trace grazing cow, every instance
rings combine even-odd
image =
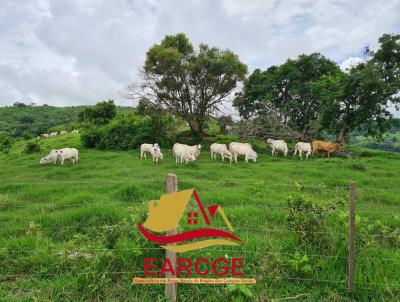
[[[232,162],[232,154],[227,148],[226,144],[222,144],[214,143],[210,146],[211,153],[211,157],[213,160],[216,159],[216,155],[219,154],[221,155],[222,161],[224,161],[224,158],[229,158],[230,162]]]
[[[44,138],[48,138],[50,135],[46,133],[40,135]]]
[[[302,142],[298,142],[295,146],[294,152],[293,155],[294,156],[298,153],[301,160],[302,160],[302,153],[305,152],[306,154],[306,158],[307,160],[312,151],[311,144],[309,143]]]
[[[187,148],[191,146],[189,146],[181,144],[175,144],[173,149],[173,153],[175,157],[176,161],[176,164],[185,162],[186,164],[190,161],[195,161],[196,159],[192,152],[193,151],[191,148]]]
[[[53,132],[49,134],[49,137],[55,137],[59,134],[57,132]]]
[[[62,136],[68,133],[66,132],[68,131],[61,131],[60,134]]]
[[[191,146],[185,144],[175,143],[172,151],[174,156],[176,155],[175,153],[175,149],[178,148],[183,148],[185,149],[185,153],[193,155],[195,158],[196,160],[200,153],[202,147],[201,145],[197,145]]]
[[[61,165],[63,165],[65,160],[69,160],[70,161],[74,164],[75,162],[79,162],[79,153],[77,149],[73,148],[62,148],[64,149],[55,150],[51,150],[49,154],[45,157],[40,159],[40,164],[46,164],[52,162],[55,164],[59,161],[61,162]]]
[[[251,145],[247,143],[243,143],[233,142],[229,144],[229,149],[232,154],[232,156],[236,163],[237,163],[237,159],[238,155],[244,155],[245,157],[245,161],[247,164],[249,159],[253,160],[253,162],[256,162],[257,158],[257,153],[253,150]]]
[[[159,163],[158,162],[160,159],[163,160],[163,153],[162,153],[160,148],[159,148],[158,144],[154,144],[150,152],[152,156],[153,162]]]
[[[324,152],[329,158],[330,153],[331,153],[341,148],[341,144],[337,143],[334,143],[325,141],[315,140],[316,141],[312,141],[312,149],[313,153],[318,154],[319,151]]]
[[[154,144],[142,144],[140,148],[141,152],[140,157],[141,159],[146,158],[147,158],[146,154],[148,151],[151,155],[153,148],[160,149],[158,144],[156,143]]]
[[[288,148],[286,142],[283,140],[276,140],[269,138],[267,139],[267,143],[271,145],[272,151],[272,155],[273,157],[276,153],[276,151],[281,151],[283,152],[285,157],[286,157],[288,152]]]

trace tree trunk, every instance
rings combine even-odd
[[[347,125],[343,125],[336,137],[336,142],[338,143],[342,143],[346,134],[347,129],[346,126]]]
[[[302,132],[302,139],[303,141],[307,141],[307,134],[308,128],[309,127],[305,126]]]
[[[202,125],[198,125],[200,124],[196,121],[191,121],[189,122],[188,122],[190,129],[190,130],[192,134],[197,140],[201,140],[202,136],[202,130],[203,132]]]

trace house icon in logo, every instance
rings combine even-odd
[[[149,208],[148,217],[143,224],[138,224],[138,228],[145,238],[154,243],[161,245],[164,249],[175,252],[186,252],[216,245],[240,245],[241,240],[233,234],[233,229],[231,224],[223,210],[220,206],[215,205],[204,208],[204,207],[195,189],[188,190],[162,195],[157,205],[153,200],[149,201]],[[195,226],[199,224],[201,219],[207,227],[193,229],[172,235],[165,235],[166,232],[177,228],[192,196],[194,197],[197,205],[198,211],[193,211],[187,212],[187,216],[184,222],[190,226]],[[216,228],[212,228],[212,221],[217,214],[221,216],[229,232]]]

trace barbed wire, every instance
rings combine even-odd
[[[265,180],[247,181],[239,181],[241,182],[227,180],[221,181],[217,179],[213,180],[199,179],[194,179],[190,180],[186,179],[178,179],[178,183],[212,183],[218,185],[222,185],[224,184],[229,185],[259,187],[286,187],[295,188],[299,190],[308,188],[317,189],[344,190],[348,190],[350,186],[342,185],[331,185],[321,184],[315,185],[298,183],[296,184],[269,183]],[[48,185],[71,184],[89,184],[112,183],[129,183],[133,184],[138,183],[165,183],[167,179],[146,179],[147,175],[137,176],[139,175],[133,175],[132,179],[112,180],[107,180],[101,179],[89,181],[56,181],[36,182],[32,181],[26,182],[14,182],[11,184],[0,184],[0,186],[21,185]],[[386,188],[356,187],[356,190],[374,191],[383,192],[394,192],[399,193],[400,191],[390,188]]]
[[[36,250],[32,249],[26,250],[15,250],[1,249],[0,247],[0,252],[17,253],[23,253],[23,254],[35,252],[40,252],[53,253],[57,254],[61,256],[67,256],[71,253],[77,252],[81,253],[96,252],[127,252],[150,251],[165,251],[165,249],[161,247],[137,247],[135,248],[94,248],[68,249],[50,249]],[[308,257],[315,258],[340,259],[346,260],[349,258],[345,256],[332,255],[314,254],[301,253],[297,252],[293,253],[286,252],[272,251],[259,250],[257,251],[253,250],[227,249],[221,249],[205,248],[201,250],[215,252],[219,252],[227,254],[231,252],[236,253],[262,254],[271,255],[278,255],[293,256],[304,255]],[[398,259],[385,258],[377,257],[361,257],[357,256],[356,259],[359,260],[376,260],[378,259],[385,262],[391,262],[396,264],[400,263]]]
[[[54,229],[60,230],[67,229],[107,229],[127,227],[128,226],[114,225],[92,226],[72,226],[54,227],[56,228],[48,227],[43,227],[36,225],[30,227],[30,226],[14,228],[5,228],[5,230],[12,231],[24,231],[28,232],[29,231],[34,232],[37,230],[50,230],[54,231]],[[317,234],[321,234],[342,235],[347,236],[348,234],[347,232],[329,231],[296,230],[282,229],[262,228],[246,227],[234,227],[234,230],[253,231],[267,232],[288,233],[296,233]],[[374,234],[356,233],[356,237],[383,237],[381,238],[393,237],[390,235]],[[132,226],[132,231],[135,230],[136,226]],[[229,229],[226,227],[218,227],[224,229]]]
[[[42,211],[47,210],[88,207],[91,206],[136,206],[139,204],[147,202],[150,198],[148,199],[128,201],[102,202],[88,202],[69,204],[58,204],[54,202],[43,202],[25,205],[7,204],[0,204],[0,212],[11,209],[38,209]],[[284,210],[286,211],[300,209],[300,208],[285,206],[279,206],[263,204],[251,204],[251,202],[245,202],[240,203],[231,203],[217,202],[219,206],[226,208],[248,208],[268,210],[268,209],[279,210]],[[357,209],[356,215],[364,214],[383,215],[388,215],[393,216],[400,215],[400,212],[376,210],[372,211],[371,209],[370,211],[363,209]],[[345,209],[338,208],[334,209],[329,209],[330,212],[343,212]],[[206,206],[208,206],[208,203],[202,203]],[[396,207],[395,211],[398,210]]]

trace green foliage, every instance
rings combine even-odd
[[[139,147],[141,143],[150,142],[157,142],[161,145],[169,145],[170,143],[168,136],[168,132],[173,128],[171,117],[167,115],[151,117],[143,116],[136,114],[130,114],[124,116],[118,117],[109,124],[101,127],[91,126],[84,130],[81,136],[81,139],[84,146],[89,147],[95,147],[100,149],[115,150],[128,150]]]
[[[316,84],[323,76],[340,72],[337,64],[318,53],[308,55],[301,55],[295,60],[289,59],[283,64],[279,66],[272,66],[264,71],[257,69],[253,72],[245,82],[243,92],[237,95],[234,102],[234,106],[238,109],[241,116],[245,118],[254,117],[258,115],[267,115],[276,116],[288,126],[292,127],[302,133],[306,134],[311,126],[311,123],[318,118],[318,113],[322,105],[321,99],[320,95],[321,91]]]
[[[1,136],[0,134],[0,152],[3,153],[7,154],[9,151],[12,145],[12,141],[11,137],[10,137],[6,135],[2,134]]]
[[[400,248],[400,215],[393,215],[389,221],[373,220],[362,215],[356,215],[355,219],[357,239],[360,248],[369,248],[373,246],[380,248],[384,247],[395,248]],[[348,213],[343,211],[339,217],[339,223],[343,225],[343,229],[348,229]]]
[[[108,123],[115,118],[117,113],[117,109],[115,105],[113,100],[109,100],[107,101],[99,102],[94,106],[85,108],[84,110],[79,113],[79,121],[99,125],[103,125]]]
[[[389,86],[384,82],[381,71],[373,65],[368,62],[364,64],[359,64],[348,71],[324,78],[320,81],[319,85],[322,92],[321,96],[324,101],[324,105],[321,111],[321,123],[324,129],[327,129],[331,133],[337,135],[337,140],[342,142],[347,132],[358,129],[365,129],[368,135],[380,136],[389,129],[391,114],[387,107],[389,97],[392,92]]]
[[[384,80],[389,85],[392,92],[392,97],[397,98],[397,104],[399,100],[399,96],[395,94],[400,90],[400,34],[396,34],[392,35],[388,34],[384,34],[378,39],[379,44],[379,48],[375,52],[369,51],[372,56],[372,64],[377,65],[381,72]]]
[[[289,212],[287,218],[289,229],[293,231],[295,236],[298,247],[303,248],[309,246],[322,253],[329,253],[333,248],[333,243],[326,229],[326,220],[330,212],[343,203],[340,199],[332,201],[327,204],[319,202],[319,203],[310,200],[303,195],[296,197],[292,197],[288,199],[288,204]]]
[[[288,267],[289,265],[289,270],[295,273],[295,275],[300,276],[298,277],[303,277],[309,274],[313,270],[310,261],[309,257],[306,255],[302,255],[298,252],[295,253],[295,254],[290,257],[287,261]]]
[[[83,106],[73,107],[64,107],[42,106],[38,106],[34,107],[25,105],[26,106],[2,107],[0,109],[0,132],[3,131],[9,135],[17,137],[21,136],[36,137],[43,133],[48,133],[50,128],[59,125],[64,125],[68,127],[77,123],[78,119],[78,113],[82,110]],[[69,130],[65,128],[60,130]]]
[[[247,66],[240,61],[237,55],[229,50],[223,50],[203,44],[199,44],[199,48],[196,52],[187,37],[183,33],[175,35],[168,35],[158,44],[153,45],[148,51],[144,67],[144,83],[140,86],[129,86],[127,90],[135,96],[148,101],[159,107],[166,109],[171,113],[180,117],[188,123],[193,135],[200,137],[203,133],[207,118],[217,110],[217,106],[229,95],[239,82],[243,80],[247,71]]]
[[[97,147],[101,139],[102,135],[102,131],[98,126],[92,125],[86,125],[86,126],[81,132],[80,138],[83,146],[87,147],[88,148],[93,148]]]
[[[228,284],[226,288],[229,294],[230,300],[228,301],[237,302],[242,302],[253,301],[255,298],[253,294],[246,284]]]
[[[365,165],[359,160],[353,157],[349,157],[347,161],[347,167],[350,169],[360,171],[365,171]]]
[[[32,140],[27,142],[24,149],[24,153],[29,154],[40,152],[41,149],[40,146],[39,142],[35,140]]]
[[[380,138],[391,126],[390,121],[393,115],[388,109],[392,103],[398,110],[400,105],[400,35],[389,35],[385,34],[379,40],[379,48],[375,52],[367,49],[366,53],[367,57],[366,62],[357,65],[344,72],[340,70],[337,64],[319,54],[301,55],[295,60],[290,59],[280,66],[273,66],[264,71],[257,69],[246,79],[243,91],[237,94],[233,104],[243,118],[252,120],[257,117],[265,116],[269,119],[276,120],[275,125],[280,127],[279,122],[283,122],[284,125],[297,131],[306,139],[316,135],[320,132],[325,131],[336,136],[336,140],[342,142],[351,131],[358,130],[364,130],[366,134]]]

